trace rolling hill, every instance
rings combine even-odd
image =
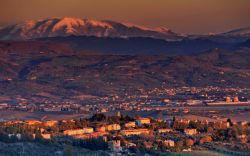
[[[192,86],[203,86],[240,87],[250,87],[250,48],[242,48],[232,52],[221,49],[215,49],[198,55],[188,56],[146,55],[113,55],[109,54],[103,55],[97,54],[87,51],[77,51],[72,49],[68,44],[37,41],[16,41],[14,42],[0,42],[1,63],[0,70],[0,94],[12,96],[16,95],[31,96],[36,96],[41,93],[47,93],[54,96],[65,97],[77,96],[84,94],[96,96],[108,95],[114,93],[124,93],[126,90],[132,92],[141,88],[150,89],[161,87]]]

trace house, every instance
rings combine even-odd
[[[76,135],[80,135],[84,133],[84,130],[82,129],[76,129],[72,130],[66,130],[62,133],[65,135],[71,136]]]
[[[242,121],[238,123],[242,126],[244,126],[248,125],[248,122],[247,121]]]
[[[190,148],[186,148],[188,149],[184,149],[181,151],[186,152],[192,152],[192,149]]]
[[[116,131],[121,129],[121,126],[118,124],[109,124],[111,125],[107,125],[106,128],[107,131]]]
[[[163,129],[158,129],[157,132],[160,133],[168,133],[172,131],[172,129],[168,128],[161,128]]]
[[[1,103],[0,106],[0,110],[3,109],[5,109],[9,107],[10,106],[6,103]]]
[[[197,134],[197,129],[191,128],[187,128],[189,129],[185,129],[184,132],[186,135],[193,135]]]
[[[36,134],[34,132],[32,135],[33,140],[34,139],[36,138]]]
[[[136,124],[135,122],[127,122],[129,123],[125,123],[125,127],[128,128],[133,128],[137,125]]]
[[[175,142],[172,140],[165,140],[164,143],[165,146],[170,147],[174,147],[175,146]]]
[[[73,137],[76,139],[89,139],[93,138],[104,137],[104,140],[106,138],[105,135],[108,135],[108,132],[94,132],[92,133],[86,134],[74,135]]]
[[[51,138],[51,134],[47,133],[43,133],[45,134],[41,134],[42,138],[46,140],[50,140]]]
[[[87,128],[83,128],[83,133],[86,134],[93,133],[94,131],[95,130],[91,127],[85,127]]]
[[[33,125],[41,124],[43,122],[41,122],[37,120],[28,120],[24,122],[26,123],[26,124],[30,126]]]
[[[109,112],[108,111],[108,110],[104,108],[102,108],[100,112],[103,113]]]
[[[45,132],[45,129],[43,128],[38,128],[38,129],[41,133]]]
[[[238,138],[236,139],[242,139],[247,138],[247,135],[246,134],[243,134],[235,136]]]
[[[136,135],[149,134],[150,131],[147,129],[133,129],[131,130],[122,130],[121,133],[122,135],[127,136]]]
[[[75,120],[71,119],[72,120],[63,120],[60,122],[65,123],[75,123]]]
[[[106,131],[106,127],[104,126],[99,126],[101,127],[96,127],[96,131],[99,132],[105,132]]]
[[[9,125],[18,124],[23,124],[24,122],[25,121],[21,121],[17,120],[18,121],[9,121],[5,122],[5,125]]]
[[[18,133],[17,132],[16,137],[18,140],[21,140],[22,136],[22,134]]]
[[[212,125],[213,128],[218,129],[226,129],[230,127],[230,123],[226,121],[215,121],[209,124]]]
[[[57,125],[58,121],[54,120],[48,120],[50,121],[45,121],[44,124],[44,126],[48,127],[52,127]]]
[[[18,134],[8,134],[9,139],[10,138],[15,137],[19,140],[21,140],[22,136],[20,133],[16,133]]]
[[[179,119],[174,122],[185,124],[189,124],[190,122],[190,120],[186,119]]]
[[[141,119],[137,119],[136,122],[139,126],[141,126],[145,124],[150,124],[150,119],[148,118],[139,118]]]

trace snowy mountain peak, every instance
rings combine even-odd
[[[158,27],[160,28],[156,28],[155,30],[160,32],[167,33],[171,32],[171,30],[165,27]]]
[[[49,37],[74,35],[79,36],[86,36],[109,37],[149,37],[162,39],[169,40],[177,40],[182,39],[182,37],[166,28],[156,29],[152,29],[132,24],[115,22],[113,21],[104,21],[85,19],[77,18],[65,17],[63,18],[53,18],[41,20],[30,20],[6,27],[0,30],[0,40],[20,40],[40,38]]]
[[[147,31],[153,31],[153,29],[150,29],[150,28],[139,25],[134,24],[130,23],[122,22],[124,23],[120,23],[129,28],[136,28]]]
[[[80,27],[84,25],[84,21],[82,19],[76,18],[70,18],[66,17],[62,19],[57,22],[53,27],[52,32],[60,31],[61,29],[65,29],[65,32],[68,34],[74,34],[76,32],[75,28],[78,27]]]

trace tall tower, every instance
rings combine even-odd
[[[117,117],[121,117],[121,114],[119,110],[117,113]]]

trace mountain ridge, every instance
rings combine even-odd
[[[162,55],[160,54],[169,55],[192,55],[202,53],[214,49],[218,48],[225,49],[230,51],[244,47],[250,47],[246,42],[227,43],[227,42],[223,43],[211,40],[207,38],[184,39],[179,41],[168,41],[160,39],[148,38],[144,37],[120,38],[101,37],[89,36],[69,36],[65,37],[54,37],[37,39],[37,41],[41,41],[51,43],[63,43],[71,46],[75,50],[88,50],[97,52],[101,54],[116,54],[121,55],[126,54],[133,55]]]
[[[250,37],[250,27],[245,27],[243,28],[236,29],[223,33],[222,34],[222,35],[229,36],[239,36]]]
[[[250,81],[248,81],[250,76],[250,48],[239,49],[233,52],[222,49],[215,49],[201,54],[188,56],[146,55],[120,55],[108,54],[102,55],[90,53],[83,50],[76,51],[64,43],[59,43],[36,41],[0,41],[0,92],[2,95],[15,96],[15,95],[32,96],[41,92],[46,92],[54,96],[69,97],[85,94],[97,96],[108,95],[115,93],[124,93],[124,89],[128,91],[131,90],[135,91],[141,88],[148,89],[163,87],[188,86],[198,86],[202,87],[209,86],[232,87],[250,87]]]
[[[99,37],[122,38],[129,38],[138,37],[147,38],[162,39],[166,41],[178,41],[190,39],[207,39],[214,42],[230,44],[240,43],[246,41],[250,38],[250,27],[241,28],[222,33],[215,33],[204,35],[192,35],[176,33],[165,27],[154,28],[150,28],[130,23],[123,22],[119,22],[108,20],[97,20],[82,18],[65,17],[61,18],[57,17],[44,19],[34,20],[29,20],[25,21],[15,24],[0,28],[0,40],[31,40],[40,38],[55,37],[66,37],[74,35],[75,36],[92,36]]]
[[[50,18],[42,20],[30,20],[26,21],[16,24],[5,27],[0,30],[0,40],[21,40],[39,38],[48,37],[67,36],[71,35],[84,36],[109,37],[120,37],[124,38],[131,37],[147,37],[158,38],[168,40],[178,40],[184,37],[166,28],[157,30],[158,29],[152,29],[132,24],[121,23],[113,21],[107,20],[95,20],[75,18],[65,17],[63,18]]]

